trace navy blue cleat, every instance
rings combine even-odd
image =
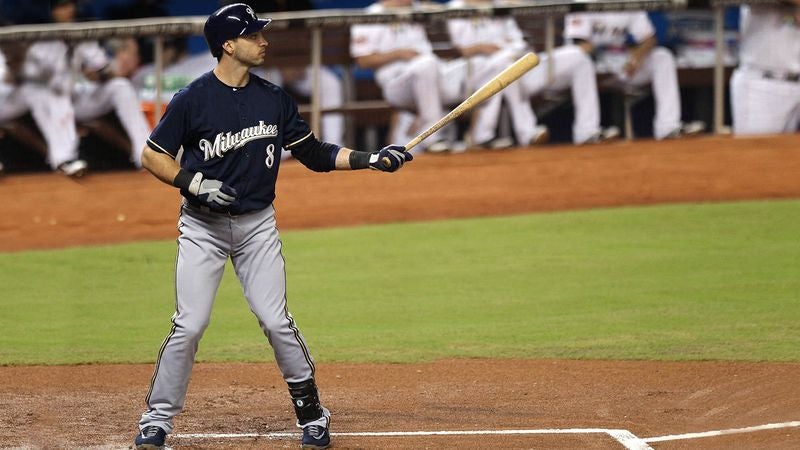
[[[157,426],[147,426],[141,430],[140,434],[136,436],[134,445],[135,445],[136,450],[163,450],[165,447],[166,432],[161,428]]]
[[[301,448],[306,449],[313,449],[320,450],[330,448],[330,436],[328,428],[326,426],[318,425],[309,425],[303,428],[303,432]]]

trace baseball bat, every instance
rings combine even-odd
[[[466,99],[438,121],[422,132],[405,145],[406,152],[410,150],[422,141],[458,117],[465,112],[470,110],[500,91],[519,78],[527,72],[539,64],[539,58],[534,52],[529,52],[523,56],[487,82]],[[386,168],[390,167],[391,163],[388,158],[383,158],[382,162]]]

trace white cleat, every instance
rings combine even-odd
[[[530,139],[529,144],[531,146],[535,146],[542,145],[548,142],[550,137],[549,129],[543,125],[537,125],[533,137]]]
[[[440,153],[448,151],[450,148],[450,144],[444,141],[440,141],[432,144],[427,147],[427,151],[433,153]]]
[[[583,144],[595,144],[612,141],[620,138],[621,134],[620,129],[616,126],[612,126],[607,128],[602,129],[583,142]]]
[[[68,161],[59,165],[57,170],[66,175],[73,178],[79,178],[83,176],[86,172],[88,168],[88,165],[86,161],[79,159]]]

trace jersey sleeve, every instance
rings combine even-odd
[[[447,21],[447,28],[450,40],[455,47],[461,49],[469,47],[473,44],[470,31],[470,23],[469,19],[451,19]]]
[[[527,44],[525,40],[524,35],[515,19],[509,17],[503,20],[507,46],[511,48],[516,52],[520,53],[525,51],[527,48]]]
[[[649,38],[655,34],[655,29],[646,12],[642,11],[640,12],[632,13],[629,24],[628,31],[634,41],[640,43],[646,39]]]
[[[305,140],[312,138],[313,134],[305,120],[300,115],[296,103],[285,91],[281,91],[281,97],[284,121],[283,135],[284,141],[283,145],[285,149],[290,150],[298,145]]]
[[[322,143],[317,140],[310,128],[298,112],[296,103],[285,91],[281,91],[284,116],[286,118],[284,124],[284,149],[291,151],[294,157],[307,167],[315,171],[326,172],[335,169],[335,157],[341,147],[337,145]]]
[[[564,30],[564,39],[579,39],[587,41],[591,41],[592,35],[592,22],[590,17],[581,13],[574,13],[565,15]]]
[[[350,53],[353,58],[357,58],[375,53],[378,51],[377,44],[379,30],[373,25],[354,25],[351,29]]]
[[[72,57],[71,65],[77,72],[85,69],[93,71],[98,71],[103,69],[110,63],[109,58],[105,51],[97,41],[87,41],[81,43],[74,47]]]
[[[173,159],[177,157],[178,152],[184,141],[189,129],[189,100],[185,90],[180,90],[173,98],[168,105],[164,115],[154,129],[147,141],[147,145],[153,150],[170,155]]]

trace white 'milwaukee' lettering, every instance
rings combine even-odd
[[[226,132],[217,134],[212,145],[209,140],[204,139],[200,139],[199,146],[204,153],[204,158],[206,161],[212,158],[224,156],[228,151],[240,148],[249,142],[254,140],[272,137],[276,137],[278,129],[276,124],[266,124],[261,120],[257,126],[247,127],[236,133]]]

